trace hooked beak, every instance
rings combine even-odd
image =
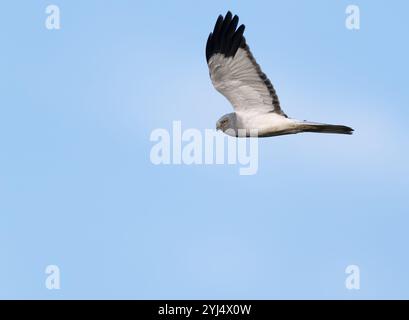
[[[216,126],[216,131],[220,131],[221,129],[220,125],[218,122]]]

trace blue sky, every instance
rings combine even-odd
[[[60,299],[65,298],[184,299],[328,299],[409,298],[408,215],[409,114],[407,20],[408,4],[404,1],[246,1],[208,1],[201,3],[189,1],[31,1],[3,1],[0,7],[0,35],[2,40],[0,66],[0,298]],[[357,130],[354,136],[315,135],[311,134],[266,139],[259,142],[259,174],[246,177],[238,175],[238,168],[230,165],[208,166],[154,166],[150,161],[150,133],[157,128],[171,128],[173,120],[181,120],[184,128],[212,129],[221,115],[231,112],[230,104],[211,86],[204,54],[205,42],[218,14],[228,11],[238,14],[247,27],[246,37],[255,56],[276,87],[284,110],[290,116],[314,121],[348,124]],[[345,28],[345,7],[355,3],[361,8],[361,30],[352,32]],[[45,28],[45,7],[50,4],[59,5],[61,12],[61,30],[51,31]],[[361,289],[353,292],[345,288],[345,268],[353,263],[361,269]],[[45,268],[53,263],[61,269],[61,290],[47,290]]]

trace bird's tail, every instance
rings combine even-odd
[[[299,122],[298,129],[302,132],[328,133],[329,134],[344,134],[351,135],[353,132],[355,130],[347,126],[341,125],[334,125],[328,124],[318,123],[303,121],[304,122]]]

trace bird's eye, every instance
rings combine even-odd
[[[222,121],[222,124],[225,124],[229,121],[226,119]]]

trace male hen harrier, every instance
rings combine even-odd
[[[250,51],[243,34],[245,29],[244,25],[238,26],[239,18],[228,12],[224,18],[220,15],[217,20],[214,30],[209,36],[206,48],[206,56],[212,82],[215,88],[228,99],[234,108],[235,112],[224,116],[217,122],[217,129],[222,131],[229,135],[237,137],[246,137],[253,136],[256,130],[258,138],[309,132],[343,134],[351,134],[354,130],[348,126],[308,122],[289,118],[282,110],[277,94],[271,82],[263,72]]]

